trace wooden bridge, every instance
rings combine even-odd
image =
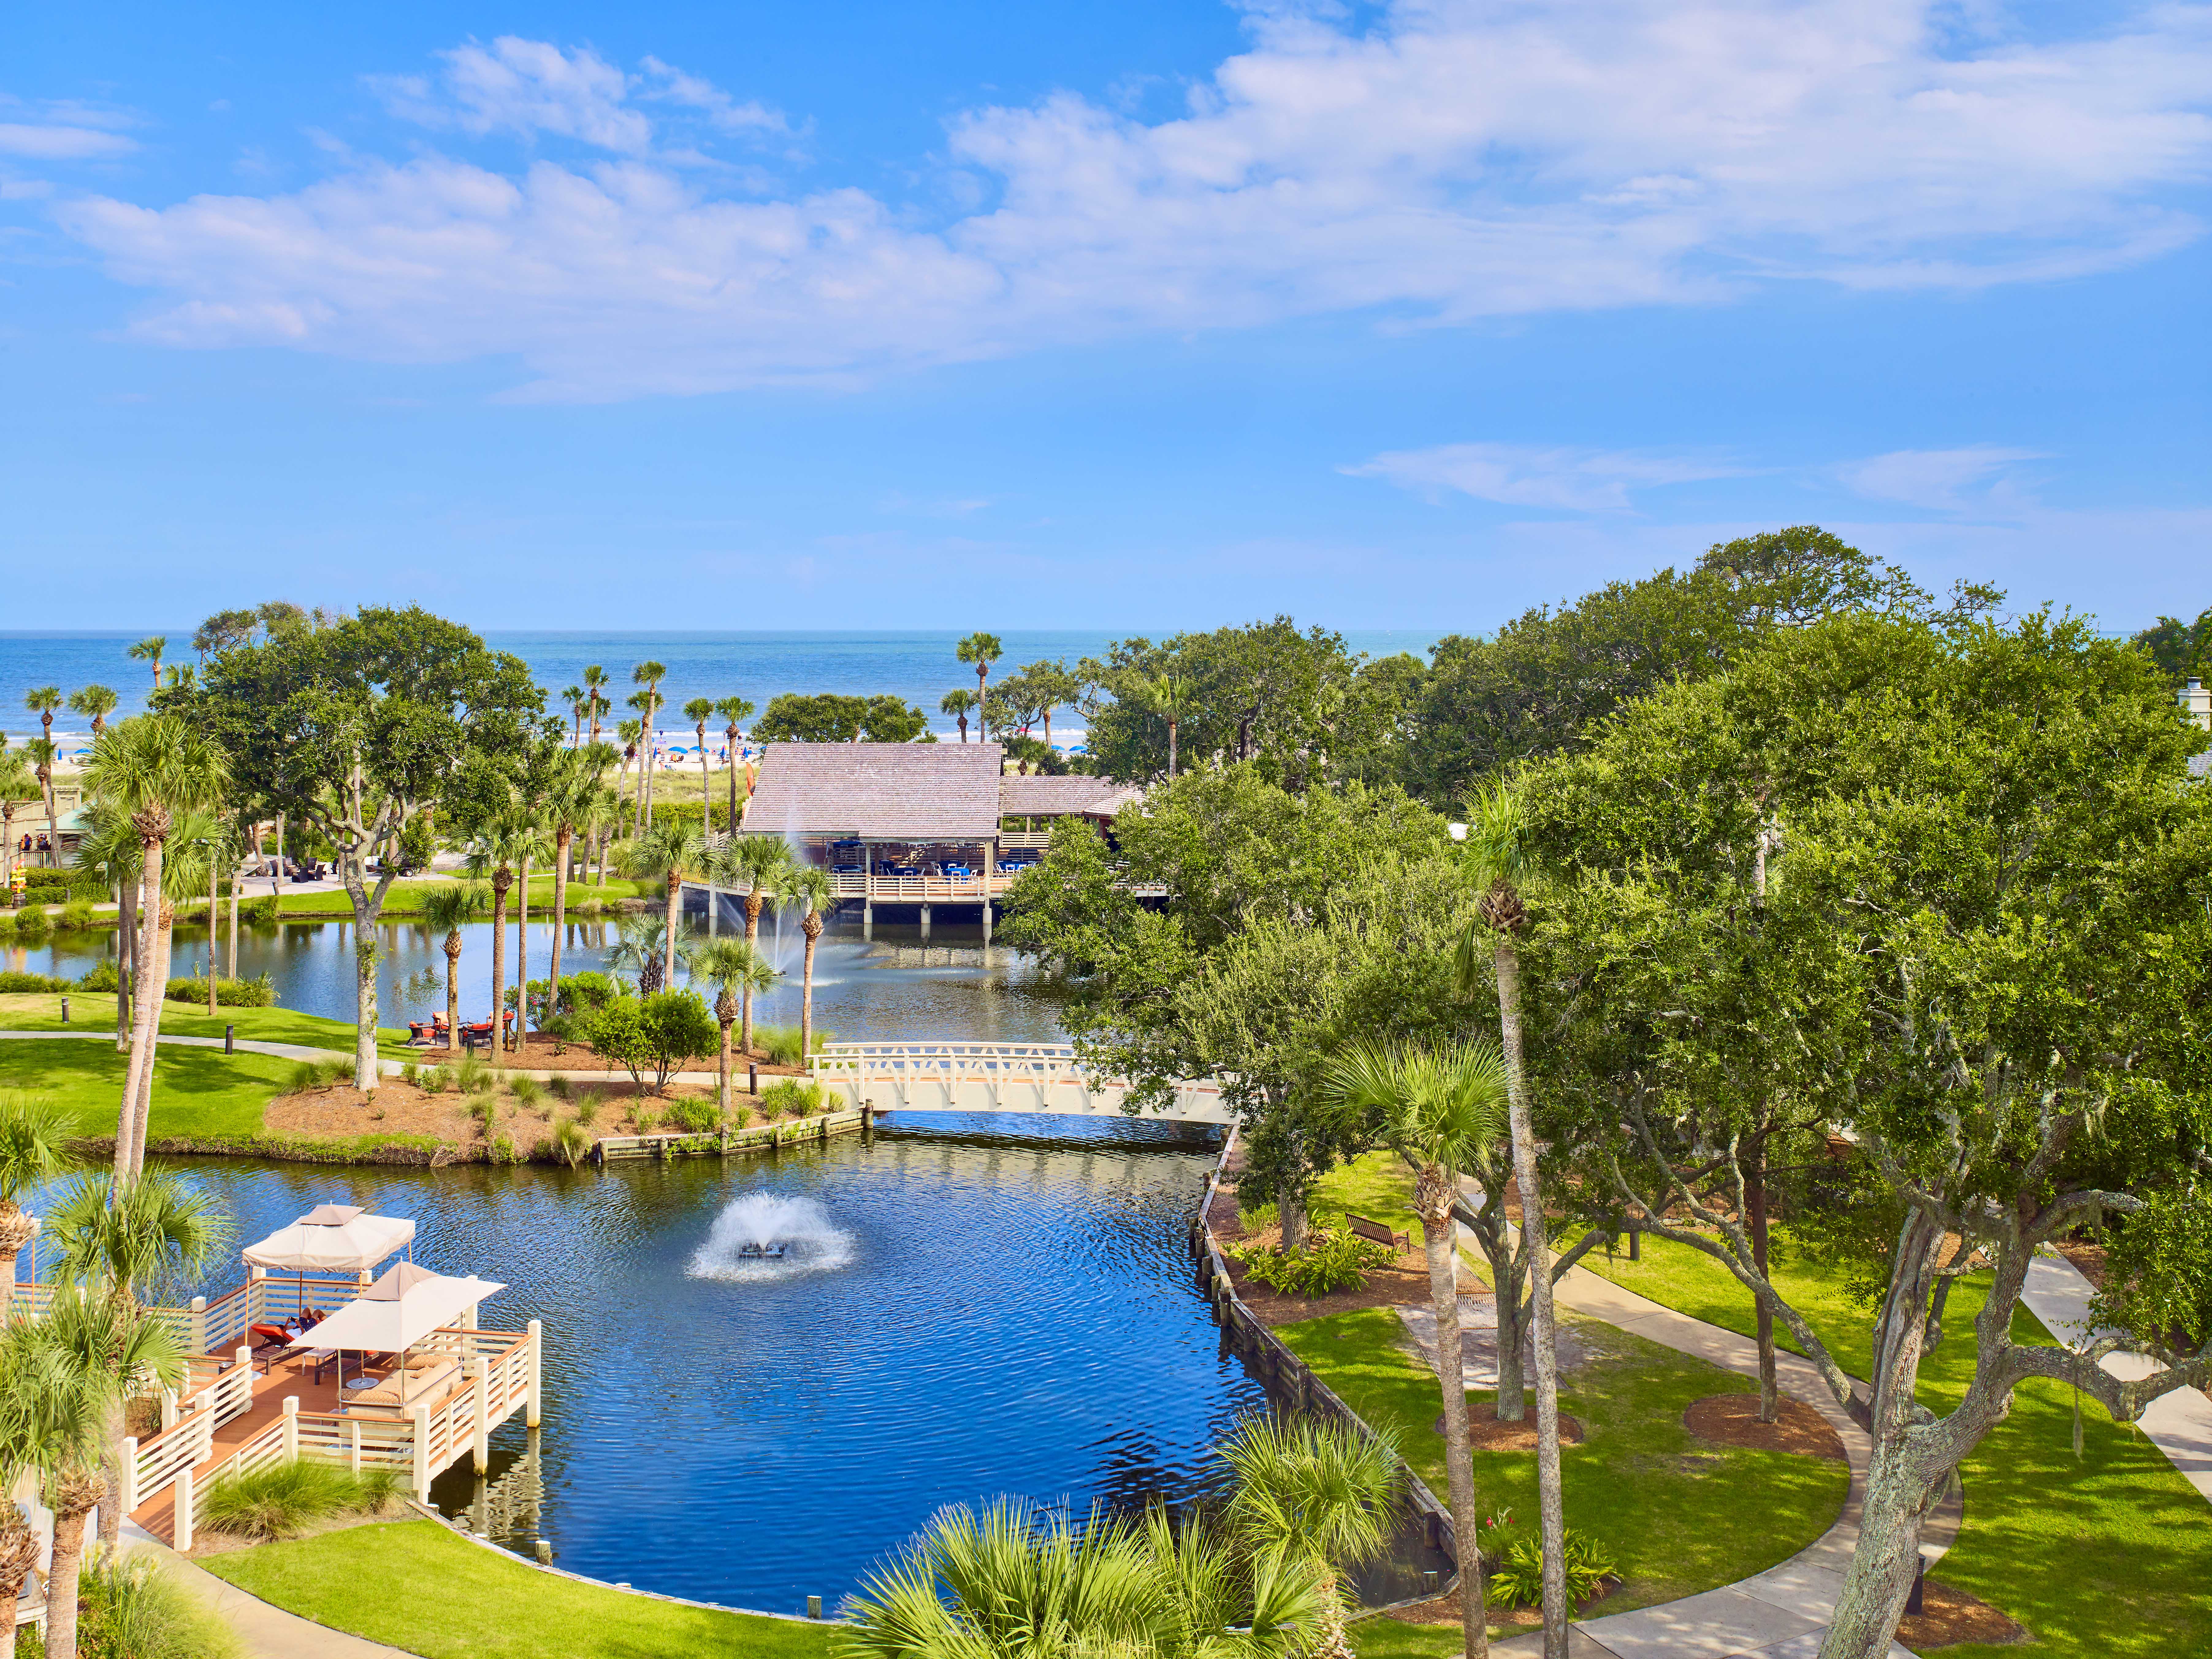
[[[809,1062],[811,1073],[832,1106],[873,1105],[874,1109],[1018,1113],[1061,1115],[1134,1116],[1147,1120],[1224,1125],[1234,1120],[1217,1084],[1204,1080],[1177,1085],[1172,1103],[1162,1110],[1125,1111],[1127,1087],[1119,1081],[1089,1078],[1078,1065],[1073,1047],[1063,1044],[1000,1044],[970,1042],[826,1042]]]

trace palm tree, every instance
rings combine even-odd
[[[1177,771],[1177,737],[1180,720],[1187,712],[1192,696],[1192,685],[1188,677],[1164,671],[1156,678],[1137,677],[1133,688],[1139,707],[1165,718],[1169,740],[1169,777],[1173,780]]]
[[[572,684],[561,693],[562,697],[571,708],[574,722],[574,729],[571,748],[580,747],[582,740],[582,726],[586,694],[580,685]]]
[[[661,981],[666,986],[673,983],[676,949],[681,929],[681,890],[685,870],[697,867],[705,855],[702,838],[690,832],[681,823],[673,820],[648,828],[631,847],[624,873],[638,880],[659,879],[664,883],[666,932]]]
[[[729,813],[726,828],[731,834],[735,834],[739,825],[739,813],[737,793],[741,726],[755,712],[754,703],[742,697],[732,696],[719,700],[713,706],[715,714],[724,719],[728,774]]]
[[[171,845],[179,850],[177,859],[173,860],[171,886],[180,894],[187,880],[196,890],[199,884],[198,870],[204,866],[208,898],[207,1014],[212,1020],[218,1006],[216,946],[219,876],[225,860],[232,857],[232,825],[222,814],[195,811],[179,822],[171,836]]]
[[[663,918],[635,913],[622,917],[617,925],[617,941],[608,948],[605,964],[611,973],[628,969],[636,975],[639,996],[649,997],[665,987],[663,975],[668,954],[666,951],[667,928]]]
[[[527,986],[527,929],[532,863],[546,858],[551,851],[551,844],[535,821],[530,821],[527,833],[519,840],[515,850],[518,860],[516,962],[514,985],[517,1016],[516,1036],[512,1045],[519,1053],[526,1048],[530,1024]],[[502,1034],[497,1040],[502,1043],[506,1041]]]
[[[0,1327],[4,1325],[11,1316],[16,1257],[37,1231],[35,1219],[21,1209],[21,1201],[32,1189],[74,1165],[76,1160],[70,1147],[75,1118],[49,1097],[0,1091]]]
[[[829,876],[823,867],[793,861],[789,872],[782,878],[780,899],[799,908],[804,942],[804,956],[801,1043],[802,1065],[812,1051],[811,994],[816,946],[823,929],[826,913],[837,903]]]
[[[158,691],[161,686],[161,665],[167,645],[166,636],[155,635],[143,640],[130,647],[126,654],[132,659],[150,662],[155,690]]]
[[[483,911],[489,894],[483,884],[474,881],[439,884],[429,888],[421,901],[421,915],[425,927],[432,932],[445,931],[443,949],[447,962],[447,1049],[451,1053],[459,1048],[459,1006],[458,967],[464,948],[463,926]]]
[[[0,839],[5,842],[4,853],[0,853],[0,884],[11,886],[15,851],[12,823],[16,801],[35,796],[40,791],[40,783],[21,752],[4,748],[4,737],[0,737]]]
[[[46,1659],[76,1659],[77,1600],[87,1516],[97,1507],[102,1510],[101,1531],[111,1548],[120,1531],[115,1504],[102,1504],[119,1477],[119,1435],[125,1399],[182,1382],[187,1369],[180,1345],[167,1324],[145,1316],[130,1300],[66,1288],[51,1302],[46,1317],[25,1328],[20,1339],[34,1352],[46,1398],[32,1405],[59,1431],[45,1469],[45,1501],[54,1515],[52,1551],[47,1584]],[[115,1475],[101,1474],[102,1452]]]
[[[978,680],[975,705],[980,717],[988,710],[988,678],[991,665],[1004,654],[1003,646],[996,635],[981,631],[971,634],[959,642],[956,649],[957,661],[974,665]],[[988,735],[979,732],[979,741]]]
[[[85,826],[74,853],[77,867],[96,875],[118,897],[117,939],[118,969],[116,1044],[118,1053],[129,1052],[134,978],[137,971],[136,942],[142,850],[138,835],[129,817],[95,799],[84,811]]]
[[[956,688],[940,698],[940,712],[953,716],[957,721],[962,744],[968,742],[969,715],[977,706],[977,695],[963,688]]]
[[[173,1172],[158,1171],[124,1182],[94,1175],[79,1178],[50,1215],[50,1232],[59,1255],[58,1282],[64,1287],[77,1287],[135,1321],[141,1305],[182,1292],[198,1279],[230,1242],[229,1219],[210,1195],[188,1189]],[[142,1390],[131,1387],[131,1374],[118,1378],[119,1391],[106,1402],[106,1440],[110,1486],[120,1486],[124,1431],[123,1399]],[[100,1535],[112,1547],[119,1534],[120,1513],[103,1512]]]
[[[472,879],[488,882],[491,891],[494,932],[492,937],[493,963],[490,993],[491,1050],[495,1068],[505,1065],[501,1026],[505,979],[505,927],[507,895],[514,881],[514,865],[526,857],[535,828],[516,816],[511,809],[488,822],[468,848],[464,866]]]
[[[642,799],[643,823],[649,825],[653,820],[653,718],[661,701],[658,693],[658,684],[666,675],[666,667],[659,662],[648,660],[635,665],[633,670],[633,682],[644,687],[644,699],[641,711],[644,727],[643,755],[646,767]]]
[[[714,1011],[720,1028],[720,1060],[718,1102],[726,1120],[732,1106],[732,1030],[740,1012],[738,994],[767,989],[777,976],[749,945],[740,939],[722,937],[693,949],[688,960],[694,981],[705,980],[717,987]]]
[[[567,892],[574,836],[587,819],[599,789],[600,744],[589,750],[568,751],[556,760],[547,785],[544,808],[553,826],[554,925],[549,973],[548,1007],[557,1000],[566,918]]]
[[[627,705],[639,713],[639,720],[627,724],[634,726],[637,735],[634,740],[638,776],[632,793],[631,839],[635,839],[649,820],[647,804],[653,757],[651,716],[655,700],[650,692],[641,689],[627,698]]]
[[[1322,1091],[1347,1138],[1370,1135],[1394,1147],[1417,1171],[1415,1208],[1421,1219],[1437,1338],[1437,1367],[1443,1406],[1449,1486],[1459,1559],[1463,1630],[1469,1659],[1486,1655],[1486,1621],[1458,1308],[1453,1209],[1460,1173],[1485,1164],[1505,1130],[1505,1082],[1503,1059],[1488,1045],[1466,1045],[1442,1052],[1362,1042],[1331,1060],[1322,1069]]]
[[[40,715],[45,747],[37,771],[45,802],[49,828],[49,862],[58,867],[59,836],[52,781],[52,763],[55,752],[52,738],[54,710],[64,701],[58,687],[50,685],[32,690],[24,696],[25,708]]]
[[[1492,979],[1498,1000],[1515,1175],[1531,1270],[1532,1322],[1537,1386],[1539,1507],[1543,1555],[1542,1582],[1546,1659],[1565,1659],[1568,1608],[1565,1579],[1563,1492],[1558,1423],[1556,1325],[1546,1223],[1523,1053],[1523,1024],[1516,937],[1528,926],[1528,914],[1521,890],[1533,867],[1523,793],[1510,781],[1485,787],[1470,804],[1465,846],[1469,878],[1479,892],[1480,926],[1490,933],[1491,960],[1486,974],[1476,927],[1471,926],[1456,954],[1455,967],[1459,997],[1472,1001]]]
[[[612,707],[603,689],[609,684],[609,676],[603,665],[592,665],[586,667],[580,677],[588,702],[587,716],[591,741],[599,742],[601,711]]]
[[[95,743],[105,726],[106,716],[115,709],[120,701],[114,690],[93,683],[70,696],[68,705],[72,711],[87,716],[90,719],[93,737]]]
[[[1391,1438],[1321,1419],[1253,1415],[1244,1418],[1217,1452],[1237,1478],[1224,1518],[1229,1528],[1252,1549],[1307,1562],[1323,1583],[1325,1628],[1311,1650],[1315,1656],[1350,1655],[1344,1634],[1345,1599],[1337,1592],[1337,1577],[1382,1556],[1397,1529],[1405,1485],[1404,1466]]]
[[[735,836],[718,848],[710,867],[712,878],[716,884],[745,887],[745,943],[757,950],[760,913],[770,896],[789,879],[796,866],[787,845],[779,838],[765,836]],[[752,1048],[752,995],[750,987],[744,990],[740,1046],[749,1055]]]
[[[12,1494],[27,1477],[36,1477],[41,1488],[52,1493],[55,1477],[64,1467],[95,1468],[100,1460],[103,1413],[98,1390],[50,1348],[32,1321],[0,1323],[0,1494]],[[0,1631],[15,1632],[21,1595],[34,1571],[42,1547],[21,1506],[0,1499]]]
[[[711,830],[711,804],[708,759],[705,745],[706,722],[715,714],[715,705],[712,699],[699,697],[688,701],[684,706],[683,714],[694,723],[700,764],[702,770],[702,835]]]
[[[162,874],[166,845],[181,814],[216,807],[229,787],[227,763],[218,748],[191,722],[175,715],[144,714],[126,720],[102,732],[86,771],[88,787],[110,811],[128,816],[139,837],[142,908],[134,950],[134,1002],[131,1054],[118,1127],[114,1167],[119,1182],[134,1179],[143,1164],[146,1123],[150,1115],[151,1078],[167,969],[166,950],[174,912]]]

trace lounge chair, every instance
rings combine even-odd
[[[405,1409],[419,1404],[436,1404],[461,1377],[461,1368],[457,1358],[441,1354],[429,1367],[404,1372]],[[354,1389],[344,1396],[348,1410],[363,1409],[398,1413],[402,1408],[402,1371],[395,1370],[369,1388]]]

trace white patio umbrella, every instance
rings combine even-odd
[[[414,1344],[505,1288],[505,1285],[474,1277],[457,1278],[439,1275],[407,1261],[393,1266],[362,1295],[300,1335],[301,1344],[325,1349],[404,1354]],[[400,1384],[404,1401],[407,1376],[403,1365]]]
[[[243,1251],[243,1260],[251,1266],[296,1271],[363,1273],[411,1243],[416,1228],[413,1220],[368,1214],[359,1206],[323,1205]]]

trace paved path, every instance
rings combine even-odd
[[[295,1060],[353,1061],[352,1050],[238,1038],[234,1045],[237,1051]],[[527,1078],[544,1084],[558,1076],[580,1084],[627,1082],[626,1072],[524,1070],[509,1066],[500,1074],[507,1078]],[[114,1040],[112,1030],[0,1030],[0,1040]],[[398,1076],[405,1065],[452,1066],[461,1058],[440,1047],[417,1049],[418,1059],[404,1061],[386,1057],[379,1061],[382,1075]],[[157,1038],[160,1045],[222,1048],[224,1039],[209,1036],[163,1033]],[[718,1072],[672,1073],[669,1081],[711,1085],[720,1081]],[[743,1061],[732,1068],[742,1083]],[[775,1073],[771,1081],[787,1074]]]
[[[1658,1606],[1583,1620],[1571,1626],[1570,1659],[1814,1659],[1826,1631],[1856,1540],[1870,1445],[1868,1434],[1841,1409],[1812,1363],[1785,1351],[1778,1353],[1778,1376],[1784,1393],[1818,1409],[1843,1440],[1852,1477],[1842,1515],[1826,1533],[1793,1557],[1741,1582]],[[1756,1341],[1665,1307],[1577,1267],[1556,1287],[1558,1304],[1727,1370],[1757,1376]],[[1943,1506],[1923,1527],[1923,1555],[1932,1561],[1948,1550],[1956,1534],[1961,1509],[1955,1499]],[[1516,1656],[1541,1655],[1541,1633],[1492,1643],[1492,1652]],[[1910,1650],[1893,1642],[1890,1659],[1913,1659]],[[1473,1234],[1462,1226],[1465,1242],[1473,1248]]]
[[[2212,1502],[2212,1401],[2203,1390],[2183,1388],[2148,1404],[2139,1420],[2141,1429],[2200,1494]],[[2021,1299],[2057,1340],[2076,1348],[2100,1333],[2088,1311],[2094,1286],[2059,1251],[2045,1246],[2031,1262]],[[2102,1369],[2125,1382],[2138,1379],[2160,1368],[2154,1360],[2136,1353],[2116,1353],[2101,1361]]]
[[[123,1536],[126,1546],[152,1553],[188,1593],[215,1609],[238,1635],[246,1659],[413,1659],[408,1653],[305,1620],[253,1596],[199,1567],[137,1525],[125,1522]]]

